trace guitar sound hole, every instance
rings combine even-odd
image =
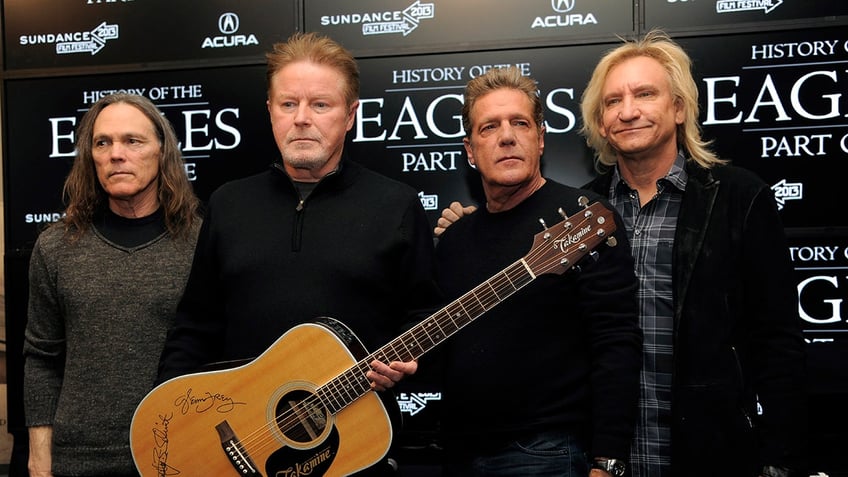
[[[290,441],[303,444],[316,440],[322,436],[328,425],[329,413],[314,394],[304,390],[295,390],[285,394],[278,402],[276,406],[277,423],[280,430]]]

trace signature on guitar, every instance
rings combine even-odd
[[[220,393],[212,393],[208,391],[201,397],[196,397],[193,393],[193,389],[189,388],[184,395],[179,396],[174,403],[184,415],[192,411],[192,406],[195,413],[203,413],[211,409],[219,413],[225,413],[233,411],[237,405],[246,405],[246,402],[238,402],[230,397]]]
[[[179,470],[173,468],[168,465],[168,448],[169,444],[168,433],[168,427],[173,414],[159,415],[159,421],[153,429],[154,440],[153,459],[153,465],[159,477],[163,477],[171,475],[177,475],[181,473]]]

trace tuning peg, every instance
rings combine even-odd
[[[617,241],[615,237],[613,236],[611,236],[607,238],[606,242],[609,247],[613,247],[617,246]]]
[[[597,261],[599,257],[599,255],[597,251],[594,250],[589,253],[589,258],[590,256],[592,260]]]
[[[561,215],[563,219],[568,219],[568,217],[564,210],[562,208],[558,208],[557,212]]]
[[[587,197],[585,196],[580,196],[578,199],[578,204],[584,208],[588,206],[589,201]]]
[[[539,218],[538,220],[539,222],[542,226],[545,231],[546,229],[547,231],[548,227],[545,222],[543,218]]]

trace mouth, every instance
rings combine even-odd
[[[500,163],[512,161],[523,161],[523,158],[515,156],[507,156],[499,159],[495,162]]]
[[[618,129],[613,131],[614,134],[626,134],[640,131],[647,128],[647,126],[632,126],[630,127]]]
[[[318,140],[314,138],[308,137],[295,137],[297,138],[292,138],[288,141],[289,143],[306,142],[318,142]]]

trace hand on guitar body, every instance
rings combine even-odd
[[[377,360],[370,362],[372,370],[367,372],[366,376],[371,382],[371,388],[376,391],[385,391],[391,388],[405,376],[414,374],[417,370],[418,362],[414,360],[405,362],[399,361],[392,361],[387,365]]]

